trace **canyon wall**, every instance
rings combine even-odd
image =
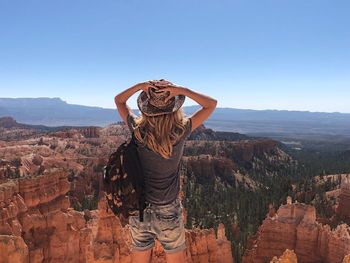
[[[4,238],[8,238],[12,237],[17,239],[18,243],[22,244],[24,248],[17,251],[27,251],[29,257],[23,261],[17,262],[87,262],[92,255],[89,250],[89,238],[86,238],[91,234],[91,230],[86,227],[85,220],[83,214],[69,208],[70,204],[66,194],[70,188],[66,173],[59,169],[49,169],[45,174],[38,176],[30,176],[8,181],[0,185],[0,235]]]
[[[341,182],[340,190],[339,201],[337,209],[337,214],[343,216],[344,216],[349,219],[350,219],[350,174],[345,175],[347,176],[342,177]]]
[[[335,230],[331,230],[329,225],[322,225],[316,221],[316,212],[313,206],[300,203],[292,203],[290,196],[286,205],[281,205],[276,214],[268,214],[266,218],[256,234],[249,242],[243,258],[243,263],[261,263],[268,262],[273,256],[280,255],[287,249],[294,250],[299,261],[305,263],[317,263],[321,262],[328,263],[341,263],[346,255],[350,254],[350,229],[348,225],[344,224],[338,225]]]
[[[131,263],[130,239],[128,225],[124,229],[121,225],[119,218],[113,215],[110,209],[107,211],[104,198],[99,199],[98,210],[80,212],[72,209],[67,194],[71,186],[67,179],[67,174],[64,170],[57,168],[45,169],[44,175],[28,176],[4,182],[0,186],[0,247],[1,257],[0,262],[9,263],[17,262],[36,263],[42,262],[59,263],[103,263]],[[220,225],[216,234],[213,229],[200,229],[186,230],[186,263],[233,263],[231,248],[231,244],[226,238],[223,225]],[[153,253],[152,263],[165,262],[165,254],[158,241]]]
[[[297,263],[297,259],[296,255],[293,250],[286,249],[284,253],[283,253],[281,257],[277,258],[278,257],[274,257],[270,262],[271,263]]]

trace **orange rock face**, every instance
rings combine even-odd
[[[196,262],[201,263],[211,262],[224,263],[233,263],[233,260],[231,250],[231,244],[226,238],[223,225],[221,223],[218,228],[217,239],[213,229],[206,230],[194,229],[186,232],[187,258],[187,263],[194,263]]]
[[[276,257],[275,257],[269,262],[272,263],[297,263],[297,259],[296,255],[293,250],[286,249],[282,256],[278,258]]]
[[[348,174],[344,177],[342,177],[341,185],[340,189],[339,202],[337,209],[337,214],[344,216],[350,219],[350,174]]]
[[[83,137],[90,138],[94,138],[99,137],[99,128],[97,127],[87,127],[89,128],[81,129],[80,128],[80,132],[85,136]]]
[[[128,226],[122,227],[119,218],[113,215],[110,208],[107,212],[105,200],[101,197],[97,210],[79,212],[72,209],[67,195],[70,186],[67,180],[67,173],[60,169],[46,169],[44,175],[23,177],[0,184],[0,247],[1,257],[0,262],[26,262],[35,263],[44,262],[95,263],[99,262],[122,263],[131,263],[130,239]],[[229,263],[233,262],[230,243],[226,238],[223,226],[220,225],[216,236],[213,229],[207,230],[186,230],[187,258],[186,263],[205,262]],[[158,241],[154,249],[152,262],[165,262],[165,254]]]
[[[301,262],[312,263],[322,262],[333,263],[341,263],[346,254],[350,254],[350,228],[346,224],[338,225],[336,229],[332,231],[328,225],[322,225],[316,221],[316,212],[314,207],[300,203],[288,203],[281,206],[273,217],[267,217],[259,228],[254,240],[250,241],[243,257],[243,263],[250,263],[266,262],[274,256],[282,254],[284,250],[289,249],[294,250],[298,258]]]
[[[28,248],[24,241],[21,237],[9,235],[0,235],[0,256],[1,254],[0,262],[8,263],[17,262],[25,263],[29,262],[28,257]]]
[[[99,209],[91,212],[93,219],[88,223],[96,226],[96,232],[94,232],[94,252],[95,258],[112,258],[113,260],[107,262],[131,262],[131,252],[129,247],[131,239],[127,224],[123,229],[119,220],[119,219],[112,214],[110,208],[107,213],[106,204],[103,200],[100,200],[99,205]],[[233,263],[231,248],[231,243],[227,239],[225,235],[224,227],[222,224],[218,226],[217,236],[213,229],[200,229],[186,230],[186,263]],[[160,243],[156,239],[156,245],[153,249],[151,263],[166,263],[165,253]]]
[[[70,186],[67,180],[67,175],[58,169],[53,169],[40,176],[26,177],[11,181],[1,185],[2,195],[0,198],[1,207],[0,212],[0,234],[10,235],[22,240],[28,251],[29,262],[33,263],[46,261],[49,262],[84,262],[88,255],[81,251],[80,244],[83,244],[83,237],[87,231],[91,231],[86,228],[83,214],[77,216],[77,212],[73,210],[69,209],[70,204],[66,194],[69,190]],[[26,261],[7,261],[10,262],[28,262]],[[84,245],[88,246],[88,242]]]

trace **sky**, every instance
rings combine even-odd
[[[219,100],[217,106],[244,109],[255,109],[300,110],[350,113],[350,1],[322,0],[134,0],[0,0],[0,97],[22,98],[35,97],[59,97],[68,103],[109,108],[115,108],[114,96],[127,88],[144,81],[163,78]],[[129,99],[128,104],[135,109],[138,92]],[[186,97],[185,106],[197,104],[192,100]]]

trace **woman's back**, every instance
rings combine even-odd
[[[145,197],[147,202],[159,205],[170,203],[176,199],[180,190],[180,181],[179,170],[181,158],[183,154],[184,145],[185,141],[191,132],[192,126],[191,119],[189,118],[185,126],[185,132],[173,146],[172,154],[169,159],[163,158],[160,154],[153,151],[146,146],[137,141],[139,154],[145,177]],[[129,114],[127,119],[128,121],[128,126],[131,132],[135,129],[135,120],[134,122],[135,115]]]

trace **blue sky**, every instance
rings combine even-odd
[[[138,82],[154,79],[164,78],[218,99],[218,107],[227,107],[247,109],[272,109],[350,112],[350,1],[322,0],[230,0],[201,1],[193,0],[105,0],[101,1],[83,0],[0,0],[0,97],[59,97],[70,103],[114,108],[114,96],[122,90]],[[137,92],[129,101],[129,105],[136,109]],[[194,101],[186,99],[185,105],[194,105]]]

